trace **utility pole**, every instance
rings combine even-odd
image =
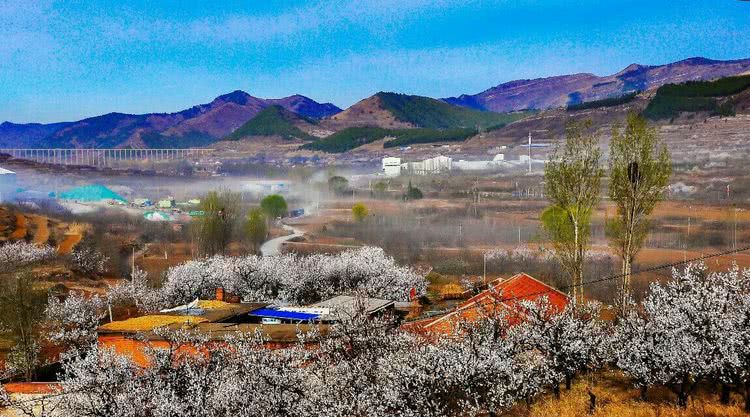
[[[734,207],[734,222],[733,245],[733,249],[737,249],[737,211],[740,210],[736,207]]]
[[[528,140],[528,171],[530,174],[532,169],[531,164],[531,154],[532,140],[531,131],[529,131]]]
[[[487,284],[486,273],[486,269],[487,253],[485,252],[483,252],[483,281],[485,285]]]

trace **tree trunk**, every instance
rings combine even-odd
[[[630,261],[629,255],[624,255],[622,262],[622,267],[621,271],[622,275],[621,291],[620,296],[620,307],[624,314],[627,305],[630,293],[630,276],[632,269],[631,259]]]
[[[745,412],[750,413],[750,380],[749,380],[745,382]]]
[[[720,400],[721,404],[726,405],[730,404],[730,398],[731,390],[729,385],[724,383],[721,384]]]
[[[559,382],[555,382],[553,385],[553,391],[555,398],[559,400],[560,398],[560,386]]]
[[[640,389],[640,395],[639,397],[641,401],[645,401],[647,398],[648,385],[642,385]]]
[[[572,385],[572,379],[573,379],[572,375],[566,375],[565,378],[565,384],[566,390],[570,390]]]
[[[591,389],[588,390],[589,400],[589,409],[588,414],[592,414],[595,412],[596,408],[596,396],[592,391]]]
[[[679,387],[678,398],[677,404],[679,408],[683,408],[683,409],[687,407],[688,398],[687,383],[683,381],[680,385]]]
[[[581,285],[582,283],[582,270],[581,266],[582,262],[580,258],[580,246],[579,223],[575,216],[571,216],[571,220],[574,228],[574,245],[573,276],[573,287],[574,303],[578,304],[582,302],[583,289]]]

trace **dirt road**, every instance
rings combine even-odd
[[[295,238],[300,237],[304,235],[303,231],[287,225],[283,224],[282,223],[281,227],[286,230],[292,233],[289,235],[283,236],[272,239],[266,242],[260,247],[260,251],[263,256],[276,256],[281,254],[281,248],[283,243]]]

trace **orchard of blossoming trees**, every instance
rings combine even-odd
[[[408,300],[410,290],[414,288],[417,294],[423,294],[427,288],[424,278],[407,267],[400,266],[380,248],[364,247],[335,255],[323,255],[319,254],[307,256],[288,255],[269,257],[250,256],[240,257],[215,256],[207,259],[190,261],[172,268],[167,272],[162,287],[157,290],[150,290],[145,284],[145,280],[141,275],[123,287],[113,289],[118,297],[131,299],[147,312],[192,301],[197,298],[213,298],[216,288],[221,287],[247,301],[265,301],[278,303],[305,304],[314,302],[340,294],[356,292],[367,296],[395,300]]]
[[[442,416],[497,415],[519,401],[532,402],[543,392],[559,394],[561,386],[580,376],[605,369],[618,370],[644,391],[655,384],[673,389],[679,406],[684,406],[699,382],[745,393],[750,384],[750,272],[735,268],[723,273],[707,273],[703,266],[694,265],[673,273],[673,279],[665,284],[654,283],[642,305],[632,305],[616,322],[602,322],[598,304],[569,305],[564,311],[553,314],[545,300],[524,304],[526,321],[509,327],[504,317],[488,316],[478,321],[458,323],[452,337],[426,338],[398,329],[388,318],[370,319],[358,315],[335,325],[327,334],[299,334],[300,345],[280,350],[267,349],[260,335],[233,335],[225,346],[207,342],[205,336],[187,331],[163,332],[171,348],[150,348],[155,365],[139,372],[131,361],[94,344],[71,352],[62,375],[61,394],[44,399],[46,409],[55,409],[63,415],[88,416],[243,416],[266,415],[309,416]],[[71,315],[66,328],[87,327],[98,317],[77,298],[66,305],[52,305],[50,315],[56,317]],[[205,355],[186,354],[179,346],[188,343],[210,354]],[[88,339],[82,332],[60,338],[78,342]],[[303,345],[312,340],[316,349]]]
[[[0,246],[0,272],[11,272],[20,267],[48,260],[56,256],[56,250],[49,245],[40,246],[23,241],[8,243]]]

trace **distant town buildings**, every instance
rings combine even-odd
[[[165,199],[159,200],[157,203],[157,207],[163,209],[169,209],[175,207],[175,199],[170,196]]]

